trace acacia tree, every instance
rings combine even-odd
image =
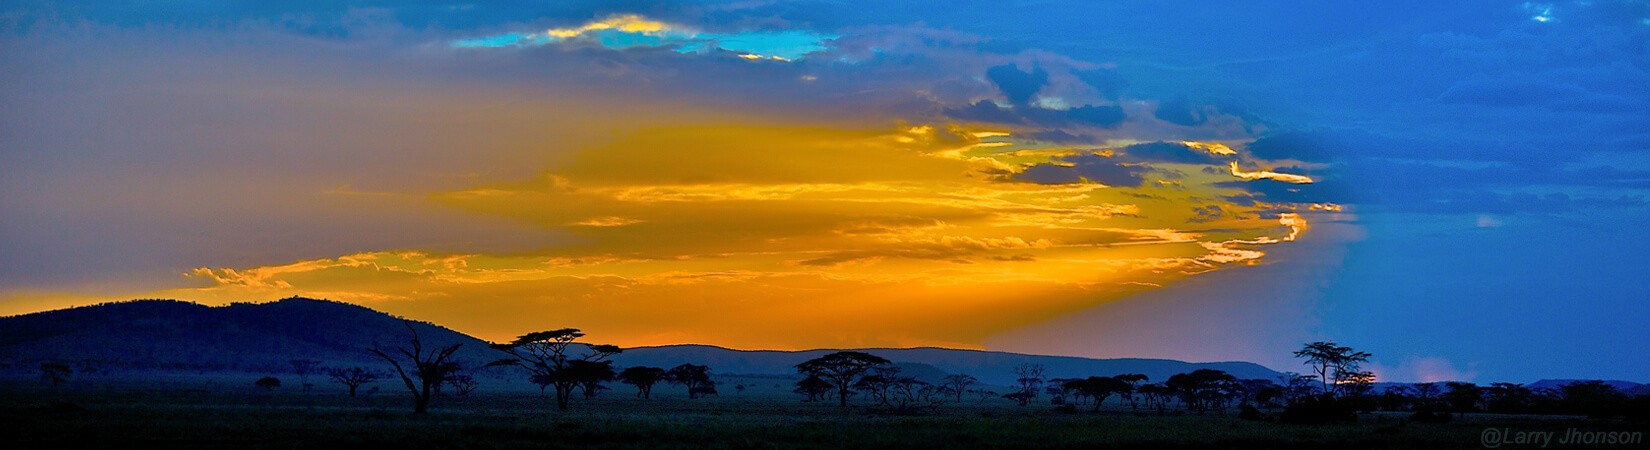
[[[56,363],[44,363],[40,365],[41,379],[49,384],[54,388],[68,381],[73,372],[72,368],[68,364]]]
[[[638,390],[637,397],[645,399],[650,399],[651,388],[665,377],[665,369],[657,367],[637,366],[626,368],[618,374],[618,378],[622,383],[634,385]]]
[[[375,347],[367,350],[391,364],[406,387],[414,396],[414,414],[423,414],[427,412],[431,398],[449,374],[457,366],[448,361],[463,344],[457,344],[425,350],[424,344],[410,321],[403,321],[404,326],[411,332],[412,336],[408,346],[401,346],[388,350]],[[400,358],[405,358],[408,362],[404,366]]]
[[[1482,388],[1473,383],[1465,382],[1448,382],[1444,384],[1449,390],[1439,397],[1445,402],[1459,415],[1464,416],[1465,413],[1477,410],[1483,394]]]
[[[825,398],[833,386],[830,382],[825,380],[817,375],[810,374],[810,375],[796,383],[796,388],[793,392],[809,396],[805,402],[811,402]]]
[[[1332,383],[1338,383],[1351,377],[1360,376],[1365,373],[1358,370],[1360,363],[1367,362],[1372,355],[1366,352],[1356,351],[1349,347],[1338,345],[1332,342],[1319,341],[1307,344],[1299,351],[1294,352],[1294,356],[1307,359],[1304,364],[1312,368],[1321,382],[1323,395],[1333,396],[1335,392],[1330,387]]]
[[[920,408],[937,408],[943,401],[937,393],[938,389],[913,377],[901,375],[901,370],[896,366],[883,365],[871,369],[869,374],[860,377],[854,385],[855,388],[867,393],[870,398],[888,410],[894,412],[910,412]]]
[[[889,360],[863,352],[844,351],[829,354],[803,362],[795,366],[798,372],[805,375],[816,376],[827,381],[838,389],[839,406],[845,407],[852,386],[858,377],[875,367],[891,364]]]
[[[568,362],[567,375],[577,381],[584,398],[592,398],[601,390],[607,389],[602,383],[616,378],[616,374],[612,367],[612,361],[601,361],[597,362],[582,360],[572,360]]]
[[[1074,391],[1083,396],[1094,398],[1093,411],[1098,412],[1104,400],[1113,394],[1127,392],[1131,390],[1129,383],[1114,377],[1091,376],[1085,379],[1068,380],[1061,384],[1063,388]]]
[[[1138,389],[1145,381],[1149,380],[1148,376],[1144,374],[1133,373],[1131,374],[1122,374],[1112,377],[1127,384],[1129,388],[1120,392],[1124,400],[1130,404],[1131,410],[1138,410],[1138,403],[1135,394]]]
[[[683,385],[688,389],[689,399],[696,399],[702,394],[714,393],[715,382],[710,378],[708,366],[685,363],[667,370],[663,379],[673,384]]]
[[[358,387],[377,380],[378,375],[370,370],[360,367],[353,367],[348,369],[338,368],[334,368],[327,371],[328,376],[334,381],[347,387],[349,396],[356,397]]]
[[[537,385],[540,389],[540,394],[541,398],[545,396],[547,388],[554,383],[550,376],[541,374],[531,374],[528,379],[530,383]]]
[[[1212,408],[1224,414],[1226,402],[1235,392],[1236,378],[1223,371],[1212,369],[1199,369],[1192,372],[1173,375],[1163,385],[1180,396],[1188,409],[1202,413]]]
[[[962,396],[968,387],[978,381],[975,377],[964,374],[953,374],[945,377],[943,384],[944,389],[948,392],[952,394],[957,402],[961,402]]]
[[[575,358],[569,354],[571,347],[577,339],[585,335],[579,330],[572,328],[533,332],[522,335],[510,343],[492,344],[491,347],[514,357],[493,362],[489,365],[518,365],[528,369],[530,382],[546,381],[555,387],[557,409],[566,410],[573,390],[587,381],[580,375],[589,375],[580,370],[570,370],[570,361],[577,360],[595,363],[601,362],[623,350],[614,345],[587,345],[589,352]]]

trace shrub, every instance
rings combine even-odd
[[[1327,395],[1319,395],[1302,398],[1286,407],[1279,416],[1280,420],[1287,423],[1302,424],[1324,424],[1356,421],[1356,405],[1346,400]]]
[[[281,386],[281,382],[278,378],[266,376],[254,382],[256,386],[264,388],[268,391]]]

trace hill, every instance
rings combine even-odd
[[[144,300],[113,303],[0,318],[0,362],[23,370],[43,362],[72,362],[81,367],[104,371],[126,369],[267,372],[287,372],[293,359],[316,359],[326,366],[382,366],[382,362],[364,351],[378,343],[401,346],[411,336],[401,318],[352,304],[301,298],[291,298],[263,304],[238,303],[216,308],[175,300]],[[948,373],[969,373],[987,384],[1004,385],[1014,382],[1013,367],[1028,363],[1045,365],[1049,378],[1142,373],[1159,382],[1170,375],[1205,368],[1224,370],[1240,378],[1275,378],[1279,373],[1256,364],[1244,362],[1196,363],[1159,359],[1097,359],[938,348],[858,349],[901,363],[906,372],[924,379],[937,379]],[[688,362],[709,365],[716,374],[793,375],[795,364],[837,350],[775,351],[744,351],[705,345],[672,345],[628,349],[614,360],[620,366],[643,365],[669,367]],[[482,340],[431,323],[410,322],[427,345],[464,344],[456,358],[472,368],[501,357]]]
[[[237,303],[216,308],[174,300],[144,300],[112,303],[0,318],[0,360],[25,368],[47,361],[66,361],[91,370],[147,369],[286,372],[292,359],[312,359],[331,366],[352,365],[378,366],[383,363],[365,351],[380,342],[389,347],[406,344],[411,334],[399,318],[357,305],[321,300],[293,298],[262,304]],[[409,322],[427,346],[464,344],[458,358],[482,362],[497,359],[483,341],[430,323]]]
[[[1593,380],[1567,379],[1545,379],[1530,383],[1524,386],[1533,389],[1543,388],[1556,389],[1561,389],[1564,385]],[[1635,382],[1618,380],[1603,380],[1604,383],[1615,387],[1618,391],[1631,394],[1640,390],[1646,385]]]

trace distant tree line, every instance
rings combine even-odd
[[[794,365],[799,378],[792,390],[806,402],[833,402],[844,408],[857,401],[880,413],[911,414],[935,411],[947,404],[1003,398],[1028,407],[1046,396],[1049,404],[1060,410],[1098,412],[1113,398],[1115,407],[1135,414],[1181,412],[1224,416],[1235,412],[1239,418],[1297,423],[1331,423],[1355,420],[1359,412],[1402,411],[1413,421],[1440,422],[1465,413],[1586,415],[1593,418],[1628,417],[1642,420],[1650,409],[1650,395],[1630,396],[1601,381],[1574,382],[1555,389],[1533,388],[1505,382],[1482,386],[1465,382],[1398,384],[1377,390],[1375,374],[1360,367],[1373,355],[1330,342],[1312,342],[1295,352],[1310,373],[1287,373],[1275,380],[1241,379],[1221,370],[1201,369],[1173,375],[1159,382],[1137,373],[1049,379],[1044,366],[1030,363],[1015,366],[1013,383],[1005,394],[981,387],[978,379],[968,374],[949,374],[934,384],[906,374],[890,360],[869,353],[854,351],[833,352]],[[574,327],[527,333],[510,342],[490,345],[504,357],[487,365],[523,367],[527,381],[540,387],[541,394],[553,388],[555,408],[567,410],[575,399],[596,397],[613,380],[634,387],[638,399],[651,400],[654,387],[662,383],[684,388],[690,400],[717,394],[716,383],[709,366],[686,363],[670,368],[639,366],[616,369],[611,358],[623,352],[618,346],[578,342],[585,334]],[[387,363],[414,398],[414,413],[424,413],[444,385],[461,396],[475,389],[477,383],[450,359],[460,345],[433,347],[423,343],[409,322],[410,340],[405,346],[369,349]],[[308,362],[294,361],[295,374],[323,373],[354,395],[358,387],[386,377],[383,373],[360,367],[321,369]],[[67,371],[42,369],[42,379],[67,378]]]

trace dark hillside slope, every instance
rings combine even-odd
[[[365,350],[379,343],[389,346],[406,345],[411,335],[401,319],[360,306],[323,300],[291,298],[264,304],[237,303],[216,308],[174,300],[143,300],[108,304],[0,318],[0,359],[22,364],[44,361],[71,361],[100,368],[271,371],[287,370],[292,359],[321,360],[325,365],[378,364]],[[461,358],[483,363],[496,357],[481,340],[429,323],[412,322],[427,346],[463,343]]]

